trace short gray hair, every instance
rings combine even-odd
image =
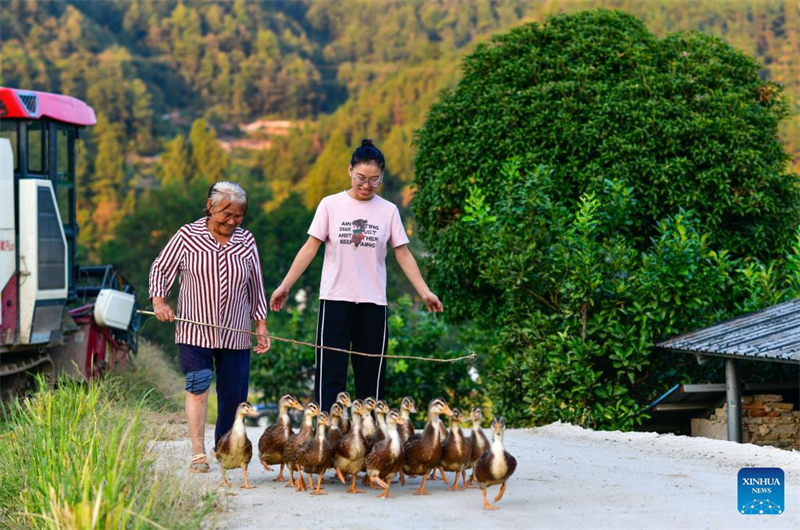
[[[208,197],[211,201],[212,206],[216,206],[221,202],[226,199],[235,204],[244,205],[246,212],[248,203],[246,191],[237,183],[226,181],[220,181],[211,186],[209,190]],[[208,209],[205,215],[209,215]]]

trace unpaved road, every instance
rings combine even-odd
[[[249,467],[251,483],[258,487],[248,491],[233,487],[225,497],[224,511],[209,521],[209,527],[238,529],[297,528],[321,530],[331,528],[377,529],[540,528],[633,528],[800,529],[800,453],[722,441],[646,433],[595,432],[564,424],[554,424],[540,428],[508,431],[505,438],[507,450],[518,458],[518,466],[499,505],[501,510],[493,512],[483,511],[480,490],[449,492],[442,481],[430,483],[431,497],[411,496],[421,479],[413,479],[404,488],[393,486],[394,499],[377,499],[378,490],[356,495],[348,494],[339,482],[325,486],[328,496],[313,496],[286,488],[254,460]],[[741,515],[737,512],[737,473],[741,467],[781,467],[786,477],[786,506],[784,514],[767,516]],[[157,453],[183,465],[190,453],[188,439],[176,442],[157,442]],[[191,480],[205,481],[211,487],[220,481],[219,467],[214,461],[210,475],[191,475]],[[233,471],[227,474],[235,486],[241,485],[241,472]],[[258,428],[247,429],[254,446],[262,430]],[[491,499],[499,488],[490,488]],[[208,431],[207,440],[213,439],[213,432]]]

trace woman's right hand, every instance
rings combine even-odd
[[[170,306],[163,299],[159,299],[153,298],[153,304],[154,312],[158,320],[162,322],[175,322],[175,316],[174,312]]]
[[[270,308],[272,311],[279,312],[284,306],[289,294],[289,288],[281,284],[272,294],[270,300]]]

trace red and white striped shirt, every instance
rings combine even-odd
[[[240,227],[235,230],[227,244],[222,246],[213,237],[206,226],[207,218],[202,218],[179,229],[153,263],[149,278],[151,300],[155,297],[168,298],[176,276],[180,272],[180,286],[176,317],[243,330],[251,330],[251,322],[266,318],[268,308],[264,290],[260,262],[256,244],[252,234]],[[252,347],[251,335],[180,322],[176,322],[176,343],[212,348],[247,349]]]

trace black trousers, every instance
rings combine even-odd
[[[388,343],[387,307],[369,303],[358,303],[342,301],[320,300],[316,341],[317,346],[327,346],[361,352],[379,354],[381,357],[369,357],[316,348],[315,399],[323,411],[328,411],[336,399],[337,393],[346,390],[348,361],[351,358],[355,381],[356,399],[368,398],[383,399],[386,367],[385,355]]]

